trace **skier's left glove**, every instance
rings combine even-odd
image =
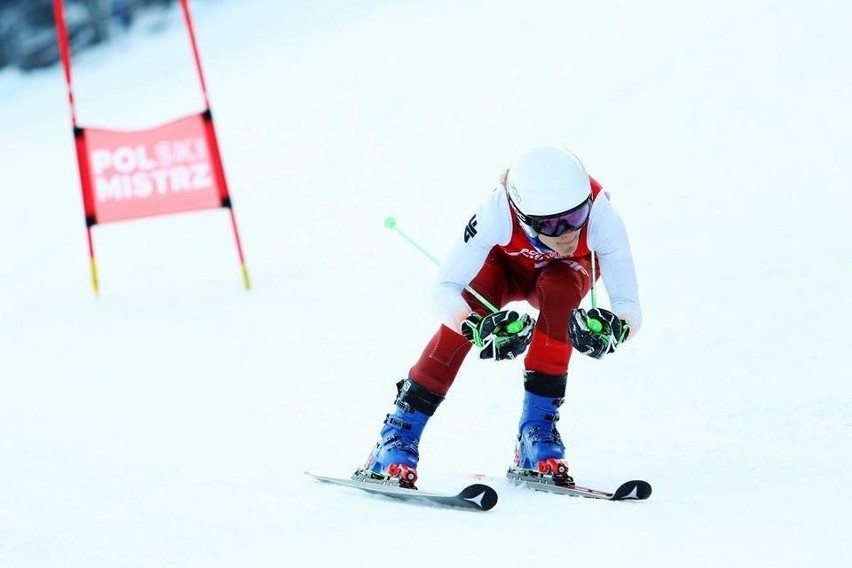
[[[629,323],[606,309],[597,308],[587,311],[579,308],[573,310],[569,325],[569,337],[574,348],[586,355],[598,359],[609,353],[615,352],[618,346],[626,340],[630,331]]]
[[[489,314],[483,317],[473,312],[461,323],[461,333],[467,340],[480,349],[480,359],[486,359],[492,358],[496,360],[513,359],[519,356],[525,351],[531,340],[535,320],[526,314],[520,314],[512,309]]]

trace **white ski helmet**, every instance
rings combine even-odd
[[[524,217],[547,217],[568,211],[581,205],[589,199],[591,192],[591,183],[585,168],[574,154],[562,148],[554,146],[542,146],[530,149],[519,156],[510,167],[506,182],[509,197],[516,210]]]

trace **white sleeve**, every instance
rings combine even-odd
[[[494,246],[508,244],[512,233],[512,224],[507,197],[501,187],[497,187],[464,227],[457,227],[458,235],[446,259],[441,265],[433,291],[433,307],[443,324],[459,333],[461,323],[472,310],[462,296],[462,292],[481,270],[489,253]]]
[[[588,242],[590,249],[596,253],[600,271],[611,305],[611,310],[621,318],[630,321],[630,338],[635,336],[642,324],[642,314],[638,296],[638,287],[633,260],[628,237],[624,224],[609,200],[606,192],[600,192],[594,202],[590,216]]]

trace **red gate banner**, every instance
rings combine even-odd
[[[82,175],[86,216],[91,224],[187,211],[222,207],[226,202],[228,194],[221,168],[215,159],[216,153],[208,143],[204,116],[198,115],[180,119],[152,129],[136,131],[115,131],[85,128],[81,133],[85,159],[81,165],[88,170]]]

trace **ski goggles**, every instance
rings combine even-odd
[[[569,231],[576,231],[582,228],[586,223],[590,214],[592,200],[591,195],[579,205],[567,211],[553,215],[543,216],[526,215],[516,208],[515,209],[518,217],[521,222],[525,224],[537,234],[552,237],[558,237]]]

